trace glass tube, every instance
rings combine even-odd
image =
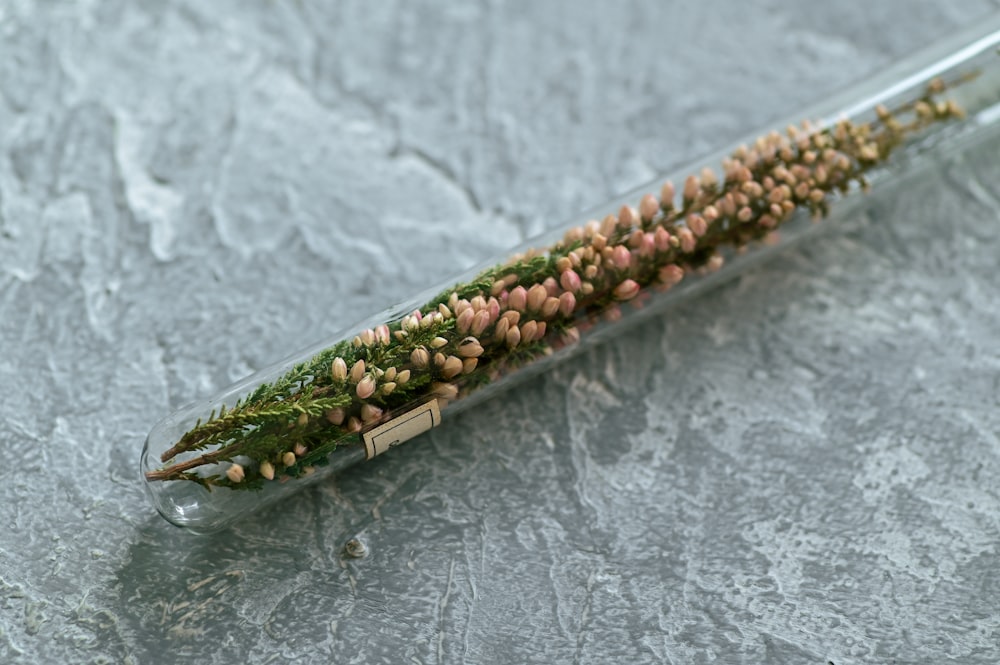
[[[147,438],[141,458],[141,475],[155,508],[171,523],[201,533],[211,532],[322,479],[371,458],[565,358],[742,271],[813,230],[811,219],[849,217],[865,190],[948,147],[972,140],[1000,117],[1000,21],[1000,15],[889,68],[815,107],[795,113],[783,133],[763,132],[586,213],[564,228],[533,239],[517,249],[338,333],[205,399],[180,409],[157,424]]]

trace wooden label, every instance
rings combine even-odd
[[[362,437],[366,448],[366,459],[370,459],[440,424],[440,411],[437,399],[433,399],[403,414],[362,433]]]

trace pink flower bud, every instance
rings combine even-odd
[[[628,270],[631,264],[631,254],[626,246],[620,245],[616,245],[612,251],[612,261],[615,267],[619,270]]]
[[[692,214],[687,217],[686,222],[687,226],[696,237],[703,237],[707,231],[707,224],[704,218],[697,214]]]
[[[643,237],[638,251],[639,255],[648,258],[654,256],[656,250],[654,234],[650,233],[646,233]]]
[[[670,249],[670,234],[662,227],[657,227],[654,233],[654,243],[656,250],[662,252]]]
[[[518,286],[512,290],[508,298],[508,305],[510,309],[520,312],[525,311],[527,304],[527,292],[523,286]]]
[[[371,375],[365,375],[358,383],[356,389],[357,396],[361,399],[366,399],[375,393],[376,381]]]
[[[684,278],[684,270],[679,266],[671,264],[661,268],[658,274],[658,278],[660,282],[669,287],[677,284]]]
[[[506,319],[511,326],[515,326],[519,323],[520,317],[520,312],[511,310],[504,313],[501,318]]]
[[[375,337],[377,342],[382,345],[387,345],[390,341],[390,333],[389,329],[387,325],[382,324],[376,327],[375,332]]]
[[[366,329],[359,334],[361,341],[364,346],[372,346],[375,341],[375,332],[371,329]]]
[[[578,292],[581,286],[581,280],[578,274],[573,270],[567,270],[560,275],[560,283],[563,288],[564,289],[569,292],[574,293]]]
[[[360,419],[352,416],[348,421],[347,425],[345,428],[348,432],[355,433],[359,432],[362,428],[362,424]],[[291,465],[286,464],[287,467]]]
[[[536,321],[537,324],[535,333],[533,336],[533,341],[538,341],[544,338],[547,329],[547,325],[545,321]]]
[[[671,181],[666,181],[661,188],[661,194],[660,198],[662,206],[667,209],[673,208],[673,203],[675,196],[675,187]]]
[[[628,301],[635,297],[640,292],[640,287],[638,283],[631,279],[626,279],[617,286],[614,290],[614,294],[615,298],[621,301]]]
[[[620,209],[618,217],[619,225],[623,228],[628,228],[634,225],[638,220],[638,216],[634,209],[626,205]]]
[[[350,371],[350,378],[352,383],[358,383],[364,375],[366,367],[363,359],[356,362],[352,367]]]
[[[576,307],[576,299],[573,293],[566,292],[559,296],[559,311],[563,316],[568,317],[572,315]]]
[[[525,323],[520,326],[521,335],[521,339],[526,343],[530,342],[534,340],[538,325],[534,320]]]
[[[560,291],[559,284],[553,277],[549,277],[544,280],[542,284],[545,288],[548,295],[553,296],[557,295]]]
[[[492,297],[488,302],[486,311],[489,313],[489,319],[490,323],[495,322],[499,316],[500,312],[500,304],[496,297]]]
[[[683,197],[685,201],[694,201],[698,196],[700,189],[698,179],[693,175],[687,177],[684,184]]]
[[[468,333],[475,315],[474,310],[470,307],[463,310],[458,316],[456,320],[456,329],[460,334],[464,334]]]
[[[471,326],[470,329],[471,334],[477,336],[481,335],[490,324],[490,312],[485,309],[476,313]]]
[[[696,247],[696,240],[694,235],[688,228],[682,228],[677,231],[677,236],[679,240],[682,251],[687,252],[693,252]]]
[[[659,203],[654,196],[650,194],[647,194],[641,198],[639,211],[642,219],[646,221],[651,221],[656,216],[660,209]]]

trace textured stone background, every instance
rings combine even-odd
[[[153,515],[137,479],[138,454],[147,429],[167,412],[448,274],[784,114],[1000,7],[999,1],[619,3],[537,2],[40,2],[3,1],[0,13],[0,663],[210,663],[610,663],[994,663],[1000,660],[1000,581],[996,575],[1000,526],[1000,296],[997,144],[930,173],[920,185],[873,196],[854,226],[806,246],[443,427],[336,484],[319,488],[218,537],[189,537]],[[352,535],[367,539],[371,556],[347,561],[341,548]]]

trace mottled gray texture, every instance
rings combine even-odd
[[[1000,583],[996,574],[1000,531],[1000,324],[998,175],[995,145],[928,175],[923,184],[873,197],[857,225],[800,249],[461,418],[331,486],[320,487],[220,537],[188,537],[153,515],[136,477],[139,449],[152,422],[171,410],[458,269],[796,108],[1000,6],[996,1],[625,3],[478,3],[115,2],[41,3],[25,0],[0,6],[0,518],[0,661],[7,663],[110,662],[301,663],[632,663],[994,663],[1000,660]],[[356,535],[371,551],[365,559],[347,558],[342,545]]]

